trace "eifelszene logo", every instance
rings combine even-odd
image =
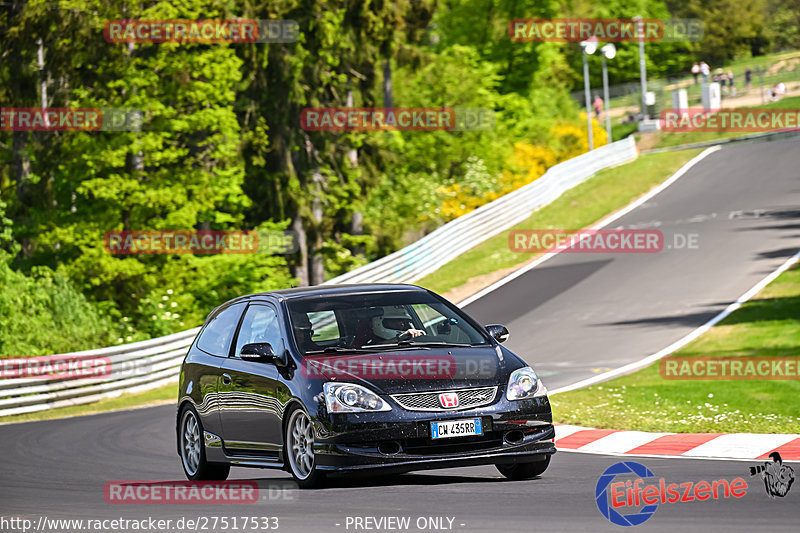
[[[641,524],[650,519],[661,504],[672,503],[683,503],[724,498],[741,498],[746,494],[748,486],[746,481],[739,477],[732,480],[720,479],[711,482],[703,480],[697,482],[667,483],[664,477],[656,478],[654,473],[642,464],[630,461],[616,463],[605,470],[598,480],[595,491],[596,502],[601,514],[614,524],[622,526],[633,526]],[[616,481],[617,476],[624,476],[628,479]],[[646,484],[645,479],[652,479],[654,483]]]

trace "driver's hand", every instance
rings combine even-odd
[[[407,338],[417,337],[425,334],[425,330],[413,329],[415,328],[410,328],[400,335],[400,337]]]

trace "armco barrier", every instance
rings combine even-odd
[[[138,392],[158,387],[175,380],[184,357],[199,328],[195,328],[183,332],[135,343],[73,353],[64,355],[104,358],[111,366],[111,372],[103,377],[74,379],[24,378],[0,379],[0,416],[23,414],[55,408],[91,403],[101,399],[114,397],[124,393]]]
[[[542,177],[527,185],[446,224],[414,243],[392,254],[326,282],[326,284],[385,282],[412,282],[435,270],[476,245],[529,217],[533,211],[553,201],[567,190],[586,180],[600,170],[627,162],[638,157],[635,142],[632,136],[551,167]],[[175,381],[183,358],[199,328],[195,328],[180,333],[135,343],[69,354],[73,356],[107,357],[111,361],[112,373],[101,378],[65,379],[26,378],[0,379],[0,416],[28,413],[60,407],[85,404],[127,393],[144,391]]]

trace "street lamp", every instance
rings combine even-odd
[[[637,21],[637,33],[639,37],[639,58],[640,70],[641,92],[641,111],[643,120],[648,120],[648,113],[646,101],[647,85],[646,64],[644,42],[644,24],[641,16],[634,16],[633,20]]]
[[[602,58],[603,79],[604,89],[605,111],[605,117],[607,136],[607,143],[611,144],[612,140],[610,114],[609,91],[608,86],[607,59],[613,59],[616,53],[616,49],[613,43],[608,43],[601,48]]]
[[[590,88],[589,73],[587,55],[593,54],[597,49],[597,38],[593,36],[588,39],[580,43],[582,50],[585,92],[585,101],[587,116],[587,123],[588,143],[589,151],[593,150],[593,137],[591,119]]]

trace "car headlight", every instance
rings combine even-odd
[[[365,387],[354,384],[329,382],[324,384],[324,391],[328,413],[366,412],[371,412],[390,411],[392,407],[379,396]]]
[[[511,372],[506,393],[507,400],[518,400],[544,396],[548,393],[545,386],[531,367],[525,367]]]

